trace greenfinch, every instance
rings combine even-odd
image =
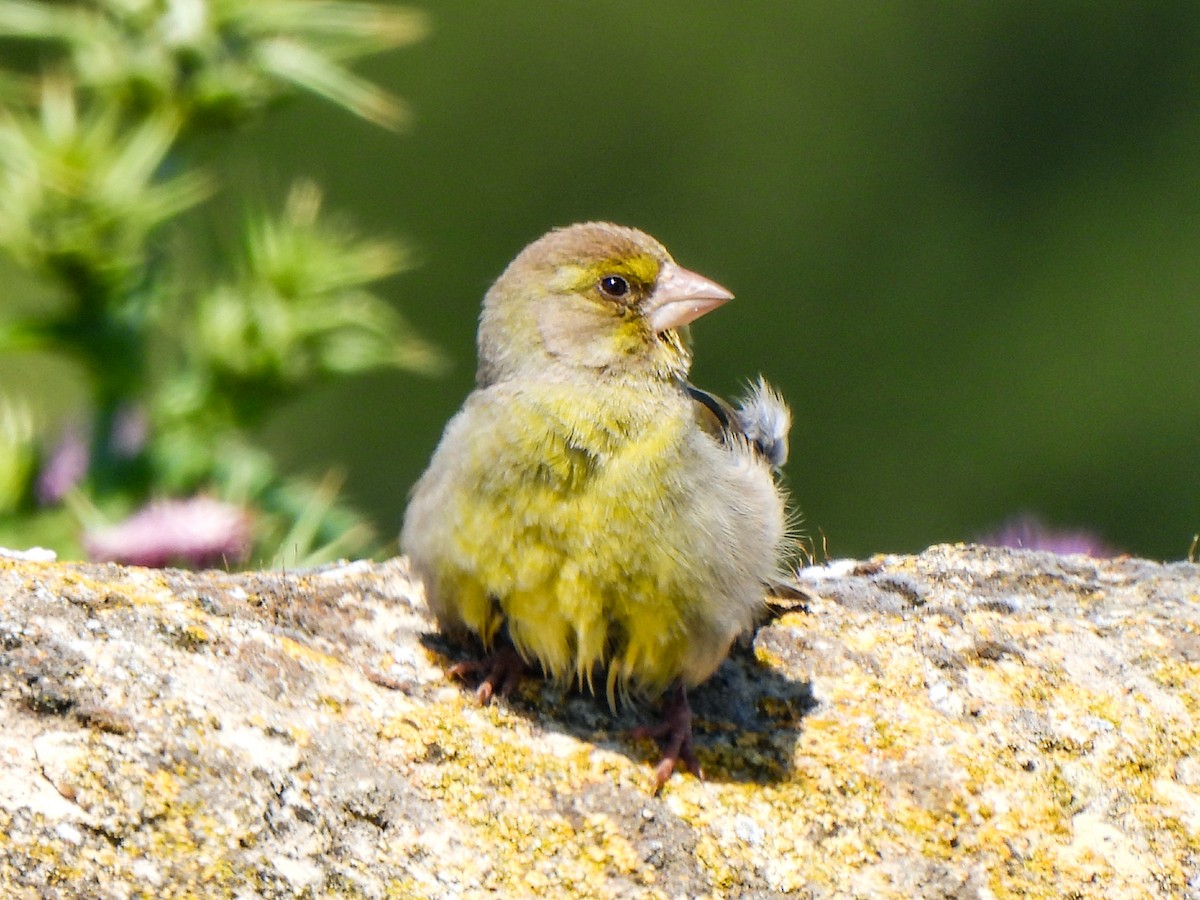
[[[687,691],[709,677],[765,607],[765,586],[783,577],[789,543],[786,498],[774,474],[786,459],[790,415],[780,396],[760,379],[738,408],[689,385],[689,323],[733,298],[725,288],[676,264],[661,243],[639,230],[606,223],[583,223],[552,231],[523,249],[486,293],[479,323],[477,384],[446,428],[428,468],[413,488],[400,539],[444,633],[477,638],[490,653],[483,662],[456,667],[457,674],[482,670],[479,700],[512,690],[526,666],[536,664],[550,677],[591,687],[600,672],[612,708],[620,695],[662,700],[662,724],[640,731],[659,740],[663,754],[655,775],[659,787],[679,765],[701,775],[693,747]]]

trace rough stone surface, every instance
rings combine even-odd
[[[799,578],[812,599],[763,627],[693,698],[706,782],[678,775],[652,796],[653,746],[626,736],[646,711],[612,716],[600,702],[530,680],[509,700],[483,709],[443,672],[461,653],[438,638],[402,562],[348,564],[308,573],[222,574],[0,559],[0,897],[647,897],[1200,898],[1200,567],[941,545],[918,556],[889,556],[804,571]]]

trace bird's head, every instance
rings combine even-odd
[[[484,384],[516,377],[541,376],[578,371],[671,378],[684,376],[691,362],[683,330],[693,320],[733,298],[732,293],[714,282],[679,266],[660,243],[640,230],[604,223],[583,223],[552,231],[523,249],[485,296],[479,332],[480,382]]]

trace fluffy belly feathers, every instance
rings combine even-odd
[[[766,468],[698,433],[683,416],[643,427],[634,437],[588,434],[569,428],[547,435],[546,430],[525,429],[511,415],[497,425],[496,440],[474,458],[463,459],[443,485],[418,484],[403,539],[430,592],[430,604],[445,626],[470,629],[489,644],[503,624],[518,651],[556,678],[591,685],[595,668],[607,666],[610,703],[618,688],[656,696],[679,677],[691,686],[709,677],[762,602],[762,582],[773,574],[774,551],[783,535],[782,503],[775,518],[738,514],[746,491],[774,498],[774,485]],[[452,427],[438,453],[455,452]],[[530,411],[545,420],[545,408]],[[520,492],[509,488],[519,478]]]

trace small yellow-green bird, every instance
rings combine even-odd
[[[523,249],[484,297],[478,336],[477,386],[447,426],[428,468],[413,489],[400,539],[441,626],[451,636],[475,635],[490,652],[484,662],[456,667],[457,674],[481,670],[480,701],[512,690],[526,666],[535,663],[550,677],[592,687],[594,673],[604,672],[609,703],[615,707],[617,694],[664,699],[662,725],[641,731],[658,739],[664,755],[656,770],[657,786],[680,764],[699,776],[686,691],[711,676],[735,640],[765,608],[765,586],[783,577],[789,546],[785,497],[773,474],[786,460],[790,413],[777,393],[760,380],[737,409],[687,383],[691,357],[685,326],[733,297],[725,288],[676,264],[661,244],[642,231],[605,223],[583,223],[552,231]]]

